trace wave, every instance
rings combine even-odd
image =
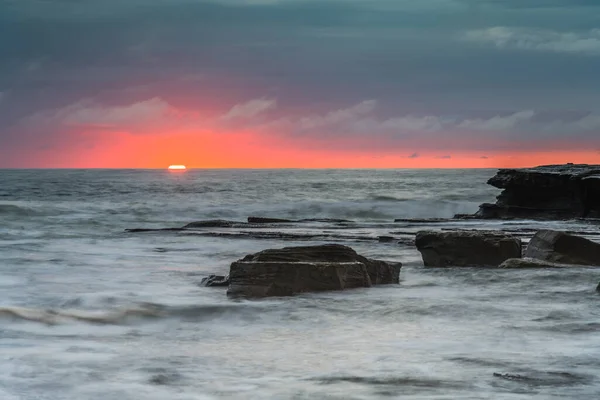
[[[317,219],[331,219],[361,221],[387,221],[392,222],[396,219],[433,218],[451,218],[456,214],[470,214],[477,210],[479,203],[475,201],[449,201],[438,198],[424,199],[405,199],[384,195],[380,195],[367,199],[321,200],[303,200],[283,198],[279,201],[267,202],[247,202],[240,204],[203,204],[182,207],[178,206],[167,207],[164,203],[151,201],[147,204],[126,207],[117,207],[101,203],[93,203],[87,206],[75,201],[69,211],[65,205],[43,205],[39,208],[25,206],[20,204],[0,204],[0,217],[9,220],[21,220],[35,217],[39,218],[48,217],[48,223],[58,222],[57,216],[69,215],[59,220],[61,225],[68,225],[76,231],[80,228],[88,230],[92,228],[109,230],[113,226],[121,226],[124,221],[131,223],[173,224],[191,220],[195,218],[210,219],[244,220],[249,216],[255,215],[294,220]]]
[[[541,371],[532,370],[528,371],[525,371],[525,374],[513,373],[493,373],[493,377],[515,382],[525,384],[531,387],[548,386],[555,386],[559,387],[589,383],[594,378],[590,375],[576,374],[564,371]]]
[[[27,207],[19,206],[11,204],[0,204],[0,215],[5,216],[31,216],[38,215],[41,214],[37,211]]]
[[[352,375],[344,375],[340,376],[332,376],[309,379],[324,384],[352,383],[357,384],[377,386],[396,386],[404,388],[426,388],[449,389],[461,389],[469,386],[467,384],[456,381],[450,381],[446,380],[421,377],[395,376],[375,376],[371,377]]]
[[[370,199],[374,201],[389,202],[402,202],[407,200],[409,199],[400,198],[388,195],[372,195]]]
[[[104,325],[108,325],[112,324],[117,325],[125,323],[128,319],[135,318],[156,318],[160,317],[164,314],[158,307],[141,307],[127,308],[120,310],[105,312],[100,312],[76,310],[39,309],[15,307],[6,307],[0,308],[0,318],[41,323],[47,325],[57,325],[72,322],[79,322]]]
[[[437,198],[431,199],[402,199],[389,196],[378,196],[374,199],[342,201],[318,201],[282,202],[278,204],[271,204],[266,208],[262,205],[253,205],[242,208],[238,207],[234,210],[241,217],[248,215],[261,215],[276,218],[295,219],[318,218],[328,218],[352,220],[387,220],[392,221],[398,218],[451,218],[456,214],[467,214],[476,212],[480,203],[476,201],[450,201]]]
[[[0,320],[10,320],[24,322],[34,322],[46,325],[59,325],[73,323],[83,323],[99,325],[125,325],[142,320],[151,320],[171,318],[177,318],[185,320],[199,321],[213,319],[233,314],[237,318],[247,316],[253,319],[252,315],[263,311],[262,307],[250,306],[242,304],[207,305],[195,306],[173,307],[150,303],[141,304],[114,310],[97,311],[93,310],[57,309],[42,309],[19,307],[0,307]]]

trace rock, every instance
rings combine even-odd
[[[290,223],[308,223],[312,222],[331,223],[339,224],[352,223],[352,221],[343,219],[321,218],[311,218],[296,220],[285,219],[264,217],[252,217],[248,217],[248,223],[255,224],[267,224]]]
[[[353,223],[353,221],[344,219],[326,218],[310,218],[306,219],[302,219],[297,222],[318,222],[325,223],[344,224]]]
[[[351,248],[346,246],[333,244],[310,246],[290,247],[279,249],[270,249],[251,255],[246,256],[240,261],[292,261],[327,262],[360,262],[365,264],[373,285],[382,284],[390,284],[399,283],[399,275],[402,263],[390,263],[382,261],[369,259],[358,254]]]
[[[248,223],[253,224],[262,224],[283,223],[290,223],[294,222],[294,221],[286,219],[270,218],[264,217],[248,217],[247,219]]]
[[[596,288],[596,292],[599,292],[600,294],[600,282]]]
[[[184,230],[181,228],[159,228],[155,229],[149,228],[128,228],[130,229],[125,229],[125,232],[132,233],[139,233],[154,232],[169,231],[173,231],[178,232]]]
[[[537,259],[556,263],[571,264],[594,266],[600,266],[600,243],[596,243],[585,238],[568,234],[564,232],[549,230],[541,230],[535,234],[529,243],[525,252],[524,256]]]
[[[249,225],[245,222],[241,222],[222,220],[205,220],[203,221],[198,221],[192,222],[182,227],[176,228],[141,228],[125,229],[126,232],[134,233],[147,232],[174,231],[184,231],[188,229],[213,228],[224,228],[243,227]]]
[[[486,267],[496,267],[509,258],[521,258],[521,239],[499,232],[465,231],[437,232],[432,231],[422,231],[417,233],[415,243],[422,256],[425,267],[469,266]]]
[[[308,292],[329,291],[363,287],[370,287],[371,283],[365,265],[359,262],[288,262],[284,261],[268,262],[249,262],[240,261],[232,263],[230,271],[230,283],[227,294],[231,296],[256,297],[277,296],[289,296],[299,293]]]
[[[547,268],[562,268],[579,267],[575,265],[556,263],[551,262],[532,258],[514,258],[504,261],[500,266],[500,268],[513,269],[524,269]]]
[[[229,276],[228,276],[209,275],[209,276],[202,279],[201,284],[202,286],[211,287],[225,287],[229,285]]]
[[[516,169],[502,169],[487,183],[503,190],[494,204],[485,203],[480,206],[480,210],[474,216],[478,218],[503,219],[520,219],[524,218],[543,219],[600,218],[600,165],[572,164],[564,165],[549,165],[532,168]]]
[[[371,285],[399,283],[400,263],[389,263],[382,261],[369,259],[359,255],[352,249],[346,246],[338,245],[320,245],[316,246],[289,247],[281,249],[272,249],[249,255],[240,260],[233,263],[230,268],[230,283],[228,295],[235,296],[260,297],[269,296],[285,296],[297,293],[328,290],[340,290],[359,287],[370,287]]]
[[[434,223],[447,222],[451,220],[447,218],[398,218],[393,220],[396,223],[400,222],[407,223]],[[456,214],[459,215],[461,214]]]
[[[453,218],[457,220],[466,220],[479,219],[476,215],[472,214],[455,214]]]
[[[384,243],[390,243],[396,241],[397,241],[397,239],[391,236],[379,236],[378,239],[379,242]]]
[[[577,375],[569,372],[557,371],[542,371],[528,370],[526,375],[510,373],[500,373],[494,372],[493,376],[497,378],[519,382],[535,387],[539,387],[543,386],[550,387],[561,387],[587,383],[590,378],[589,376]]]
[[[135,228],[125,229],[126,232],[135,233],[169,231],[176,231],[174,232],[189,230],[208,228],[264,228],[260,225],[287,223],[309,223],[314,222],[334,224],[347,224],[352,223],[352,221],[340,219],[319,218],[315,218],[296,220],[279,219],[262,217],[248,217],[248,222],[233,221],[217,219],[215,220],[204,220],[191,222],[182,227],[172,228]]]
[[[183,229],[207,228],[227,228],[239,226],[247,224],[243,222],[230,221],[226,220],[206,220],[204,221],[198,221],[192,222],[184,226]]]
[[[523,380],[527,380],[527,378],[521,375],[515,374],[510,374],[506,373],[502,374],[503,373],[498,373],[494,372],[492,376],[508,380],[516,381]]]
[[[367,261],[360,261],[365,264],[371,281],[373,285],[390,284],[399,284],[399,275],[402,265],[400,262],[388,262],[379,260],[363,259]]]

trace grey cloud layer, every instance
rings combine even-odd
[[[296,129],[331,125],[331,121],[345,116],[330,110],[363,113],[350,134],[371,134],[368,129],[394,129],[427,133],[427,137],[464,134],[468,132],[508,132],[505,139],[516,140],[524,134],[527,140],[571,137],[589,141],[594,139],[600,102],[600,39],[597,23],[599,1],[517,0],[375,0],[369,1],[335,0],[310,1],[296,0],[93,0],[14,0],[0,2],[0,21],[4,34],[0,36],[0,143],[5,146],[19,140],[18,126],[39,116],[74,106],[79,122],[90,120],[99,103],[113,112],[111,126],[130,123],[114,112],[121,109],[138,110],[184,102],[187,108],[205,105],[207,96],[217,102],[224,96],[258,100],[247,109],[230,109],[224,120],[243,112],[257,115],[274,107],[261,99],[276,99],[280,120],[293,118]],[[361,103],[366,99],[378,99],[376,108],[372,103]],[[565,111],[576,113],[576,117],[564,118]],[[54,118],[58,129],[65,119]],[[349,104],[360,105],[353,112]]]
[[[492,150],[505,149],[506,144],[519,140],[519,146],[546,150],[556,148],[554,140],[563,138],[563,132],[570,132],[569,143],[561,143],[561,149],[578,149],[580,143],[596,139],[600,128],[600,114],[568,114],[558,117],[550,113],[543,113],[527,110],[504,115],[495,115],[484,118],[467,119],[454,116],[416,115],[381,116],[377,113],[378,101],[366,100],[342,109],[326,110],[320,113],[286,115],[286,110],[279,110],[277,99],[259,98],[233,105],[219,115],[201,116],[191,110],[178,109],[161,98],[152,98],[132,104],[121,106],[113,106],[86,100],[58,109],[39,112],[21,121],[21,128],[27,132],[45,127],[59,127],[65,130],[92,132],[114,131],[145,135],[159,135],[168,132],[220,132],[225,140],[229,133],[247,130],[264,135],[288,139],[293,143],[322,141],[325,147],[398,151],[404,147],[424,147],[431,150],[453,149]],[[523,134],[534,134],[533,142]],[[414,153],[407,158],[418,158],[420,154]],[[349,143],[344,143],[344,139],[350,139]]]
[[[488,42],[493,44],[500,48],[511,48],[523,50],[544,51],[548,52],[582,54],[593,56],[600,56],[600,29],[595,29],[585,32],[559,32],[548,30],[541,30],[521,28],[498,27],[488,28],[489,29],[470,31],[464,36],[468,40],[479,42]]]

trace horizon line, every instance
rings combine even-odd
[[[503,169],[507,167],[185,167],[187,168],[176,172],[185,172],[191,170],[431,170],[436,169],[440,170],[445,169],[449,170],[456,169],[469,169],[474,170],[497,169]],[[168,167],[0,167],[0,170],[160,170],[169,171]],[[521,168],[531,168],[535,166],[521,166],[508,169]],[[555,164],[558,165],[567,165],[565,164]]]

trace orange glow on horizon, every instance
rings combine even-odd
[[[600,164],[600,153],[597,149],[583,150],[504,151],[442,150],[411,148],[399,148],[387,150],[372,150],[353,148],[339,149],[332,145],[326,146],[317,140],[299,143],[289,139],[247,132],[223,133],[201,132],[171,132],[167,134],[145,135],[135,135],[124,132],[115,132],[111,134],[80,133],[60,149],[38,150],[31,153],[29,160],[36,160],[36,164],[19,165],[15,167],[50,168],[140,168],[163,169],[167,166],[181,165],[190,168],[342,168],[514,168],[550,164],[577,163]],[[77,138],[83,137],[93,141],[94,146],[79,144]],[[168,171],[186,171],[169,167]],[[180,164],[172,164],[172,160],[178,160]]]
[[[179,165],[170,165],[168,168],[168,170],[173,171],[184,171],[188,168],[184,165],[181,165],[177,164]]]

